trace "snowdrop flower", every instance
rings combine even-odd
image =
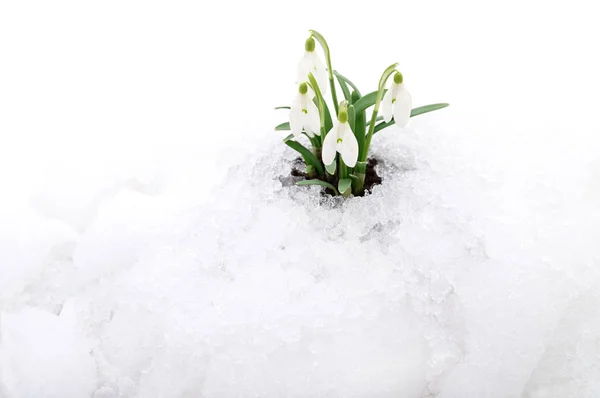
[[[408,123],[410,118],[412,106],[412,99],[410,94],[403,85],[403,77],[401,73],[396,72],[393,83],[384,96],[382,103],[382,112],[384,120],[386,123],[390,122],[393,116],[396,125],[403,129]]]
[[[322,159],[325,165],[331,165],[335,160],[336,152],[340,153],[345,164],[349,167],[354,167],[357,161],[359,148],[357,140],[348,123],[348,115],[346,106],[341,106],[340,109],[337,122],[332,129],[327,135],[323,143],[322,154]]]
[[[320,135],[320,119],[318,110],[312,99],[314,95],[312,91],[310,91],[306,83],[301,83],[299,87],[299,91],[292,104],[289,117],[290,121],[290,128],[295,138],[298,138],[304,130],[308,136],[312,138],[315,135]]]
[[[315,40],[311,37],[306,40],[304,57],[300,61],[298,65],[298,74],[297,81],[300,83],[308,80],[308,74],[312,72],[323,95],[327,94],[327,73],[324,65],[315,51]]]

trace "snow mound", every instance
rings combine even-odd
[[[383,183],[363,198],[342,199],[322,196],[318,187],[294,187],[288,175],[296,153],[278,142],[263,147],[251,146],[202,204],[193,205],[167,190],[149,193],[125,186],[100,202],[93,218],[57,235],[47,220],[44,225],[34,257],[12,253],[28,265],[7,281],[0,292],[0,391],[6,398],[35,396],[54,397],[353,397],[592,397],[599,393],[600,271],[598,191],[593,189],[598,165],[591,163],[592,149],[576,148],[577,158],[564,151],[561,140],[538,147],[540,153],[532,161],[524,144],[514,141],[416,122],[413,129],[387,131],[375,137],[373,151]],[[47,294],[50,281],[65,288],[70,298]],[[66,247],[60,257],[51,247]],[[13,267],[7,263],[2,266],[3,275]],[[34,279],[44,271],[48,278]]]
[[[2,338],[0,349],[0,372],[2,383],[0,392],[9,397],[42,397],[55,398],[91,396],[96,384],[96,364],[90,355],[88,342],[74,329],[75,315],[73,307],[67,303],[59,316],[34,308],[26,308],[16,313],[3,313],[0,322],[0,334]]]

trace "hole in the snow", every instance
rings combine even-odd
[[[364,196],[366,192],[371,193],[374,186],[382,183],[382,178],[377,174],[376,167],[379,162],[376,158],[369,158],[367,161],[367,165],[363,192],[362,192],[353,196]],[[290,173],[296,182],[297,181],[308,179],[308,177],[305,171],[305,165],[301,158],[296,158],[292,165],[292,169]],[[323,195],[331,195],[335,194],[328,188],[323,189]],[[338,180],[329,181],[332,185],[337,186]]]

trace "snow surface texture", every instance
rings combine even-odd
[[[375,137],[373,152],[384,182],[366,197],[347,200],[323,197],[317,188],[291,186],[288,175],[295,153],[273,138],[268,146],[250,146],[203,203],[186,203],[151,179],[145,183],[124,183],[110,191],[87,223],[78,224],[38,206],[24,229],[37,232],[25,240],[17,234],[3,236],[0,332],[0,392],[3,397],[324,397],[596,397],[600,392],[600,292],[598,190],[592,190],[593,168],[584,148],[578,148],[579,161],[566,162],[563,147],[545,147],[549,161],[522,168],[504,168],[504,150],[486,138],[442,127],[449,119],[441,115],[432,123],[401,131],[391,129]],[[514,162],[525,161],[515,151],[511,148]]]

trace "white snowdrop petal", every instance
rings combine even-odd
[[[320,129],[320,120],[318,110],[315,104],[311,102],[310,102],[308,106],[308,112],[306,125],[308,125],[314,133],[315,135],[319,135],[321,134]]]
[[[389,89],[385,94],[382,101],[382,115],[386,123],[390,122],[392,118],[393,114],[392,113],[392,89]]]
[[[310,64],[308,72],[312,73],[323,96],[327,93],[327,73],[325,67],[316,52],[312,52],[307,54],[307,58],[310,60]]]
[[[290,126],[291,131],[295,138],[297,138],[301,135],[303,127],[302,116],[301,109],[297,108],[292,108],[290,112],[289,118]]]
[[[314,74],[320,89],[323,96],[327,94],[328,90],[328,77],[326,69],[323,63],[317,54],[313,51],[313,57],[314,67],[313,76]]]
[[[299,84],[304,82],[308,82],[308,74],[312,71],[313,63],[309,53],[305,53],[305,56],[299,61],[297,75],[297,83]]]
[[[295,138],[297,138],[301,135],[303,127],[302,102],[302,95],[298,93],[293,99],[289,115],[290,129]]]
[[[354,167],[357,161],[359,148],[357,140],[349,126],[347,126],[344,134],[341,151],[343,162],[349,167]]]
[[[412,108],[412,99],[410,93],[405,89],[401,89],[397,94],[397,98],[393,108],[393,112],[395,123],[401,128],[405,128],[409,121]]]
[[[328,165],[332,164],[335,160],[336,152],[337,152],[336,147],[337,136],[334,129],[327,134],[323,143],[322,154],[322,158],[324,165]]]

